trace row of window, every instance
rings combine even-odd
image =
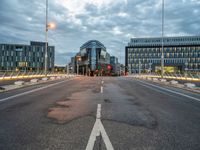
[[[199,53],[195,52],[197,53],[164,53],[164,57],[169,58],[180,58],[178,57],[182,58],[185,57],[183,58],[192,57],[200,57],[200,51]],[[159,58],[161,57],[161,53],[131,53],[133,54],[128,54],[128,57],[131,58],[138,58],[143,57],[147,58],[151,57],[150,58],[154,57],[157,58],[155,57]]]
[[[131,68],[140,68],[138,67],[142,68],[146,68],[147,69],[152,68],[152,65],[148,64],[142,64],[136,63],[138,64],[130,64],[128,65],[130,69]],[[190,63],[186,66],[183,66],[184,68],[193,69],[191,68],[196,69],[194,68],[199,69],[200,69],[200,64],[196,63]]]
[[[186,42],[189,41],[187,42],[192,41],[200,41],[200,38],[198,37],[194,37],[196,38],[166,38],[168,39],[164,38],[164,42],[184,42],[182,41]],[[158,39],[134,39],[136,40],[132,39],[131,38],[131,42],[136,43],[149,43],[162,42],[162,39],[160,38]]]
[[[11,62],[16,61],[23,61],[38,62],[43,62],[44,61],[44,57],[18,57],[10,56],[12,57],[6,56],[7,57],[2,56],[1,58],[0,56],[0,61],[13,61]],[[48,56],[48,60],[53,61],[53,58],[49,57]]]
[[[1,62],[1,66],[6,68],[9,67],[44,67],[44,63],[34,62]],[[51,62],[49,65],[49,67],[52,67],[53,66]]]
[[[167,52],[187,52],[185,53],[190,52],[199,52],[200,50],[200,46],[196,47],[168,47],[164,48],[164,53]],[[162,48],[128,48],[128,53],[135,53],[133,52],[142,53],[154,53],[152,52],[156,53],[160,53],[162,52]]]
[[[15,56],[13,55],[17,56],[21,56],[19,57],[26,56],[39,57],[43,57],[44,55],[44,53],[42,52],[29,52],[23,51],[25,52],[19,51],[2,51],[1,53],[0,51],[0,56]],[[51,58],[53,55],[53,53],[51,52],[49,53],[48,51],[48,54]]]
[[[200,58],[189,58],[187,59],[164,59],[164,63],[172,64],[176,64],[176,63],[180,64],[181,62],[181,64],[185,63],[183,64],[194,63],[199,63],[200,65]],[[161,62],[161,59],[146,59],[142,58],[144,59],[130,59],[129,58],[128,63],[152,63],[152,64],[156,63],[156,64]]]
[[[45,48],[46,47],[36,46],[21,46],[7,45],[0,45],[0,49],[3,51],[6,50],[11,51],[15,51],[13,50],[18,51],[27,51],[40,52],[38,51],[44,52]],[[52,47],[48,47],[48,51],[49,50],[53,51],[54,48]]]

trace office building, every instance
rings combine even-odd
[[[0,44],[0,70],[7,70],[11,71],[16,70],[16,71],[21,70],[26,71],[40,71],[44,70],[45,64],[45,42],[36,42],[32,41],[31,40],[30,45],[16,44]],[[48,48],[47,55],[48,53],[47,65],[48,71],[52,71],[54,67],[54,60],[55,50],[54,46],[48,46]]]
[[[110,54],[106,51],[106,47],[100,42],[96,40],[90,40],[82,45],[80,48],[80,49],[79,53],[76,54],[75,59],[75,67],[76,73],[82,74],[93,75],[103,74],[107,74],[109,73],[111,69],[110,64]]]
[[[185,71],[196,72],[200,71],[200,36],[183,36],[179,37],[164,37],[164,52],[163,50],[164,56],[164,71],[167,72],[183,72]],[[160,72],[161,68],[161,64],[162,42],[162,38],[132,38],[128,44],[125,49],[125,62],[126,72],[132,73],[147,72]]]
[[[114,75],[115,74],[120,75],[120,63],[118,62],[118,58],[114,56],[111,56],[110,59],[110,63],[112,67],[111,71],[113,74]]]

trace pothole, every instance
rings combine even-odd
[[[109,103],[111,103],[111,100],[109,99],[104,99],[104,102]]]

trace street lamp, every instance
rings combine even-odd
[[[188,66],[188,62],[186,60],[185,65],[185,76],[187,77]]]
[[[151,75],[152,67],[152,63],[150,61],[149,66],[149,71]]]
[[[139,58],[139,74],[141,74],[141,60]]]
[[[46,0],[46,16],[45,31],[45,43],[46,41],[45,46],[45,76],[47,76],[47,66],[48,52],[48,29],[53,29],[57,26],[53,23],[48,23],[48,0]]]
[[[79,61],[81,61],[81,56],[76,56],[77,60],[77,75],[79,75]]]
[[[162,45],[161,58],[161,78],[163,78],[164,72],[164,0],[162,0]]]

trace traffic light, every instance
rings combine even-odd
[[[107,65],[107,69],[110,70],[112,69],[112,66],[111,65]]]

